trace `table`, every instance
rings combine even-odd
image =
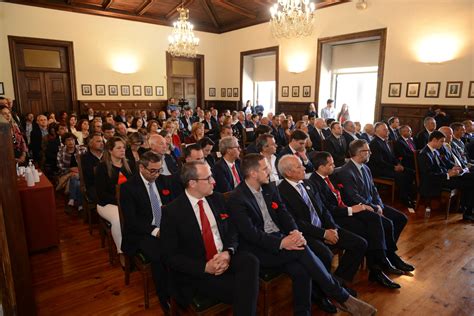
[[[59,239],[58,228],[56,218],[56,214],[55,191],[53,186],[44,174],[41,174],[39,183],[35,183],[34,187],[28,187],[23,177],[17,180],[22,210],[28,249],[30,253],[47,249],[59,245]]]

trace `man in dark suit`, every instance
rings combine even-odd
[[[388,124],[388,128],[389,132],[388,139],[393,142],[397,141],[398,140],[400,136],[399,132],[400,122],[398,117],[393,116],[389,118],[387,122]]]
[[[309,130],[309,134],[312,144],[314,150],[317,151],[321,151],[323,148],[323,142],[327,136],[329,136],[328,130],[326,128],[326,124],[323,118],[315,118],[314,121],[314,126],[311,130],[308,126]]]
[[[342,135],[346,141],[346,144],[350,144],[353,140],[356,140],[360,138],[356,135],[356,130],[355,126],[353,122],[349,120],[346,121],[344,121],[343,126],[343,135]]]
[[[184,109],[184,114],[180,119],[183,127],[182,132],[185,137],[190,136],[192,128],[192,125],[195,121],[194,117],[192,115],[192,110],[189,106],[185,106]]]
[[[166,262],[174,279],[171,288],[172,294],[181,305],[188,305],[196,293],[233,305],[233,314],[241,316],[256,315],[256,308],[258,293],[258,286],[259,264],[255,256],[238,248],[238,236],[231,223],[223,195],[213,192],[214,180],[209,166],[200,160],[184,164],[182,169],[181,178],[186,187],[185,192],[166,207],[163,213],[161,239]]]
[[[394,151],[395,157],[398,157],[403,167],[411,170],[415,170],[414,153],[416,151],[416,147],[414,142],[411,136],[412,132],[411,128],[407,125],[402,125],[399,129],[400,136],[394,144]]]
[[[143,154],[139,161],[139,172],[133,176],[120,187],[120,206],[122,210],[124,219],[121,249],[125,253],[132,256],[140,252],[151,261],[153,278],[160,303],[164,312],[169,311],[169,297],[167,279],[167,270],[163,261],[163,252],[160,234],[162,211],[162,207],[170,202],[179,195],[179,191],[174,189],[174,185],[164,176],[160,175],[162,168],[162,156],[149,151]]]
[[[372,139],[373,139],[374,135],[374,128],[373,124],[368,123],[370,124],[364,124],[363,132],[360,137],[361,139],[365,139],[369,144]]]
[[[97,202],[97,196],[95,186],[95,169],[100,162],[102,158],[104,147],[104,143],[102,133],[94,133],[87,138],[88,140],[87,147],[88,145],[88,151],[81,156],[81,165],[87,197],[91,202]]]
[[[37,163],[41,163],[44,157],[43,146],[43,141],[44,137],[48,135],[48,123],[47,119],[45,115],[38,115],[36,119],[36,123],[33,127],[30,138],[30,143],[28,147],[31,151],[33,160]]]
[[[431,133],[435,130],[436,130],[436,122],[434,118],[432,117],[425,117],[424,122],[424,129],[423,129],[416,135],[415,140],[416,147],[419,151],[420,150],[424,148],[428,142],[429,137]]]
[[[389,261],[386,256],[387,251],[392,252],[396,250],[396,245],[393,235],[393,223],[385,217],[376,213],[370,205],[362,204],[350,204],[351,206],[346,205],[342,199],[340,188],[337,188],[336,181],[329,179],[334,172],[335,166],[332,156],[327,152],[318,152],[312,159],[316,170],[309,179],[317,189],[326,208],[330,211],[335,222],[342,227],[364,238],[367,242],[368,246],[365,254],[367,259],[367,265],[369,269],[369,280],[374,281],[385,287],[392,289],[400,288],[400,285],[392,281],[383,271],[394,274],[399,274],[403,272],[398,270]]]
[[[288,154],[297,156],[301,161],[304,167],[306,173],[311,173],[314,169],[306,151],[306,144],[308,137],[306,133],[300,130],[296,130],[291,133],[290,139],[290,143],[286,147],[281,150],[275,163],[276,167],[278,164],[278,162],[281,157]]]
[[[216,181],[215,191],[223,193],[231,191],[243,180],[240,169],[240,162],[239,158],[240,154],[240,147],[237,138],[233,136],[229,136],[221,139],[219,143],[219,149],[222,157],[215,165],[212,171]]]
[[[119,114],[114,119],[115,122],[119,123],[124,123],[126,127],[129,127],[127,122],[126,115],[126,111],[124,109],[120,109]]]
[[[233,131],[233,135],[235,135],[238,139],[241,144],[243,140],[243,135],[245,132],[245,124],[246,126],[245,120],[245,116],[244,112],[240,111],[237,113],[237,117],[238,121],[232,126]]]
[[[453,122],[455,123],[450,124],[450,128],[452,129],[453,135],[451,143],[451,146],[456,154],[462,161],[463,163],[467,165],[472,163],[471,159],[467,156],[466,151],[466,146],[463,140],[463,138],[466,134],[466,129],[463,123],[457,122]]]
[[[383,122],[377,122],[375,125],[375,138],[370,142],[371,158],[367,163],[375,177],[384,177],[394,179],[399,189],[399,195],[401,202],[409,208],[413,208],[414,206],[411,195],[414,178],[414,170],[404,168],[400,160],[396,158],[390,145],[387,140],[389,132],[387,125]]]
[[[240,249],[253,253],[259,259],[261,267],[281,269],[290,275],[293,281],[294,315],[311,315],[311,279],[322,289],[327,296],[333,298],[342,310],[363,315],[374,315],[377,309],[351,296],[327,270],[322,262],[306,245],[306,241],[281,199],[275,186],[269,183],[269,168],[263,155],[257,154],[250,154],[245,156],[242,165],[242,169],[245,179],[231,194],[228,204],[231,218],[239,231]]]
[[[281,119],[279,115],[275,115],[272,119],[272,126],[271,124],[272,129],[272,133],[278,146],[277,153],[284,147],[288,144],[284,130],[281,127]]]
[[[346,156],[348,145],[344,137],[342,137],[342,128],[339,122],[335,121],[330,124],[331,135],[327,137],[324,143],[324,149],[329,152],[330,152],[334,159],[336,166],[339,167],[343,165],[346,160]]]
[[[379,215],[382,215],[392,222],[393,228],[393,238],[396,244],[400,235],[408,220],[407,216],[390,206],[384,205],[375,187],[370,169],[365,165],[369,159],[371,149],[365,140],[360,139],[351,143],[349,148],[351,159],[342,167],[338,171],[336,177],[342,188],[342,197],[345,204],[350,205],[362,204],[371,206]],[[404,271],[413,271],[414,267],[403,261],[396,253],[394,248],[391,252],[387,252],[387,256],[391,263],[398,269]]]
[[[331,215],[322,202],[318,192],[308,180],[305,180],[305,169],[300,160],[293,155],[285,155],[279,161],[278,168],[284,179],[278,186],[278,190],[286,207],[293,217],[299,229],[304,235],[309,247],[321,260],[327,269],[327,271],[331,271],[332,255],[331,248],[341,249],[345,250],[334,275],[350,283],[358,270],[364,256],[367,246],[366,240],[336,225]],[[337,312],[336,308],[324,297],[321,291],[317,286],[313,286],[313,294],[316,294],[316,303],[324,310],[330,312]]]
[[[205,110],[205,118],[202,122],[204,125],[205,132],[206,136],[212,139],[216,139],[219,131],[218,124],[218,123],[213,121],[211,117],[211,111],[209,110]]]
[[[203,152],[204,158],[212,170],[214,167],[216,162],[213,154],[212,153],[212,149],[214,148],[215,144],[210,138],[206,137],[205,137],[198,141],[199,146],[201,146]]]
[[[150,150],[158,154],[163,156],[163,160],[162,167],[163,169],[162,174],[167,176],[172,175],[176,175],[179,170],[179,165],[177,161],[172,154],[167,153],[168,146],[164,137],[160,135],[151,135],[149,139]]]

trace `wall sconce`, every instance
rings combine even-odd
[[[431,35],[433,36],[426,37],[421,40],[415,48],[418,59],[420,62],[432,64],[438,64],[446,62],[455,59],[460,48],[459,40],[455,37],[450,35]]]
[[[367,9],[368,5],[367,1],[365,0],[359,0],[356,4],[356,8],[360,10],[364,10]]]
[[[290,73],[294,73],[296,74],[304,72],[308,67],[308,56],[305,54],[300,54],[302,53],[288,57],[287,62],[287,68]]]
[[[138,62],[136,58],[132,56],[126,55],[120,55],[122,56],[117,56],[112,58],[112,69],[117,72],[124,74],[129,74],[136,73],[139,67],[138,66]]]

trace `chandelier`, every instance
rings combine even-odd
[[[307,0],[279,0],[270,8],[271,18],[270,22],[273,36],[277,38],[286,37],[286,38],[306,36],[311,35],[314,22],[314,18],[315,4]]]
[[[197,48],[199,43],[199,39],[194,36],[193,29],[193,25],[188,21],[189,17],[189,10],[185,9],[181,6],[176,10],[179,12],[179,16],[178,21],[173,23],[173,32],[168,38],[169,45],[167,50],[172,56],[177,57],[185,57],[192,58],[196,56]]]

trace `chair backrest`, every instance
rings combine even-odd
[[[120,221],[120,225],[122,234],[123,236],[124,230],[124,219],[123,212],[121,207],[120,198],[120,191],[121,185],[119,184],[117,185],[116,186],[116,196],[118,212]]]
[[[418,156],[420,152],[421,151],[417,150],[415,151],[414,152],[414,156],[415,174],[415,184],[417,188],[419,187],[420,183],[420,173],[418,161]]]
[[[227,202],[229,200],[230,196],[230,195],[232,191],[227,192],[223,193],[225,201]]]
[[[80,192],[82,196],[83,208],[86,209],[87,209],[87,203],[89,202],[88,199],[87,194],[84,177],[82,165],[82,162],[83,154],[78,154],[76,157],[79,173],[80,187]]]

